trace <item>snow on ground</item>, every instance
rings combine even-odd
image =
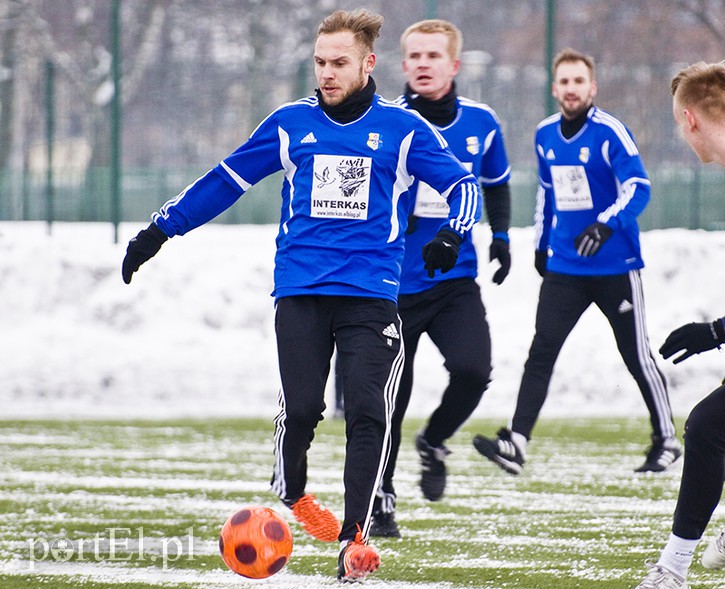
[[[334,576],[311,575],[300,575],[284,570],[270,578],[251,581],[237,577],[228,571],[220,570],[201,572],[195,569],[185,571],[177,567],[161,568],[133,568],[125,566],[102,563],[73,563],[73,579],[81,585],[87,582],[106,583],[111,587],[117,584],[131,584],[158,585],[164,587],[177,587],[181,584],[208,589],[250,588],[261,589],[298,589],[302,587],[313,589],[341,586]],[[451,585],[447,583],[405,583],[385,581],[373,577],[365,581],[365,587],[372,589],[383,586],[387,589],[445,589]],[[57,575],[68,575],[68,566],[63,563],[49,562],[34,563],[33,573],[50,577]],[[27,574],[27,563],[20,561],[11,561],[0,565],[0,572],[9,575],[20,575]]]
[[[4,417],[88,417],[273,416],[279,387],[273,324],[272,275],[276,226],[209,225],[172,240],[125,285],[119,273],[127,242],[144,224],[121,224],[117,244],[109,224],[58,224],[0,222],[0,414]],[[721,291],[725,261],[725,233],[670,229],[646,232],[641,236],[646,266],[643,272],[649,334],[655,351],[672,329],[686,322],[712,319],[725,314]],[[513,270],[504,284],[496,287],[489,279],[495,269],[482,254],[479,279],[491,326],[494,355],[493,381],[474,417],[509,417],[513,411],[518,385],[532,335],[540,280],[533,267],[533,229],[512,229]],[[592,308],[582,318],[562,350],[542,416],[593,415],[647,415],[641,397],[619,356],[609,327],[598,309]],[[684,417],[698,400],[715,387],[725,374],[725,362],[718,352],[709,352],[676,366],[657,358],[668,379],[675,414]],[[426,416],[435,405],[447,380],[441,356],[427,339],[420,346],[416,360],[416,385],[409,415]],[[490,235],[487,227],[477,227],[478,251],[486,254]]]

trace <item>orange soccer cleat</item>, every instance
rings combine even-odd
[[[292,505],[292,511],[294,516],[302,525],[305,531],[312,536],[317,539],[324,542],[332,542],[338,539],[341,528],[341,524],[335,515],[325,507],[321,505],[314,495],[309,494],[305,494]]]
[[[342,548],[338,560],[338,566],[337,577],[340,582],[354,582],[361,581],[370,573],[378,569],[380,565],[380,558],[376,551],[363,540],[360,531],[358,531],[355,540],[348,543]]]

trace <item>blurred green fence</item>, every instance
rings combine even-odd
[[[0,221],[15,220],[42,220],[70,222],[87,221],[111,221],[110,168],[97,168],[82,172],[54,171],[52,191],[48,190],[46,175],[19,171],[0,171]],[[698,168],[683,167],[649,170],[653,188],[650,204],[640,218],[641,230],[676,227],[725,231],[725,172],[717,168]],[[207,170],[125,168],[122,175],[121,221],[136,222],[149,221],[151,213]],[[256,185],[234,206],[216,220],[227,223],[276,223],[279,218],[281,174],[277,174]],[[532,169],[515,171],[512,177],[512,226],[528,227],[532,223],[536,189],[536,172]]]

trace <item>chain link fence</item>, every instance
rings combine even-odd
[[[315,85],[311,55],[317,22],[331,10],[327,0],[124,0],[121,6],[123,33],[121,136],[120,221],[146,221],[154,211],[242,143],[264,116],[282,103],[313,93]],[[0,220],[96,221],[113,222],[110,101],[114,87],[109,75],[108,2],[88,2],[74,12],[60,3],[14,0],[0,8]],[[633,132],[653,184],[652,200],[640,219],[642,229],[677,227],[717,229],[725,228],[724,173],[700,164],[677,136],[672,117],[668,80],[686,62],[723,59],[717,37],[683,3],[666,0],[625,1],[558,0],[557,47],[571,45],[596,57],[599,93],[594,102],[623,121]],[[398,37],[409,23],[425,17],[435,4],[440,16],[459,24],[464,34],[462,65],[456,80],[458,94],[492,105],[501,120],[512,170],[513,226],[532,224],[536,187],[533,135],[538,122],[547,116],[548,64],[544,64],[544,0],[504,3],[493,0],[432,2],[410,0],[394,3],[370,0],[369,8],[385,14],[385,26],[375,50],[379,58],[373,75],[380,93],[391,100],[404,91]],[[281,176],[265,179],[218,220],[239,223],[275,223],[279,217]],[[45,64],[56,63],[51,93]],[[715,25],[725,0],[712,2]],[[354,0],[339,0],[339,7],[356,8]],[[47,166],[49,144],[54,158],[50,173]],[[54,122],[52,133],[45,127],[51,117]]]
[[[9,172],[0,173],[0,185],[14,188],[0,192],[0,220],[41,220],[71,222],[86,221],[111,222],[110,169],[94,168],[81,172],[56,172],[50,203],[46,176],[42,174]],[[676,227],[725,231],[725,206],[724,202],[725,172],[714,168],[662,168],[650,171],[652,199],[640,218],[641,230]],[[122,221],[137,222],[149,221],[151,213],[207,170],[199,169],[124,168],[122,176]],[[233,206],[215,221],[226,223],[249,223],[254,224],[277,223],[280,213],[280,193],[282,174],[276,174],[253,187]],[[515,170],[512,175],[512,226],[523,227],[532,225],[536,193],[536,169]],[[20,196],[12,199],[2,197],[11,194]]]

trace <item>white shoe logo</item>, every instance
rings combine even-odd
[[[675,461],[677,457],[674,452],[669,450],[665,450],[656,462],[663,467],[667,467]]]
[[[633,310],[633,306],[632,303],[625,299],[619,304],[618,311],[621,315],[622,314],[629,312]]]
[[[316,137],[314,136],[313,132],[309,132],[301,141],[302,144],[311,143],[316,143],[317,141]]]

